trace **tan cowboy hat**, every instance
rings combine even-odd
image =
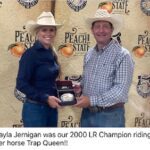
[[[123,24],[123,17],[122,19],[121,15],[113,14],[108,13],[108,11],[104,9],[98,9],[95,14],[94,17],[90,18],[89,18],[86,20],[88,24],[91,28],[92,23],[98,21],[106,21],[110,22],[113,26],[114,29],[112,35],[116,35],[119,31],[120,32],[121,29]]]
[[[53,14],[50,12],[42,12],[39,17],[38,16],[36,22],[32,20],[27,22],[26,27],[28,31],[32,34],[35,34],[36,29],[41,26],[54,26],[58,28],[62,26],[61,24],[57,24],[55,21]]]

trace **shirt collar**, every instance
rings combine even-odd
[[[112,39],[111,40],[107,45],[100,49],[98,49],[98,45],[96,44],[94,48],[96,52],[100,53],[101,54],[102,53],[109,47],[113,44],[115,43],[118,44],[118,42],[116,40]]]
[[[102,54],[104,50],[103,49],[99,49],[97,43],[94,48],[94,50],[95,50],[97,54]]]
[[[50,50],[45,48],[44,47],[40,42],[41,41],[36,40],[33,46],[36,50],[43,50],[41,51],[46,50]]]

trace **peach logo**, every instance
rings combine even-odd
[[[10,44],[8,47],[8,51],[9,49],[12,55],[17,57],[21,57],[24,52],[25,52],[25,48],[24,44],[19,42],[20,43],[16,43]]]
[[[38,3],[38,0],[17,0],[21,5],[28,9],[32,7]]]
[[[86,6],[87,2],[87,0],[67,0],[67,2],[68,6],[76,12],[78,12]]]
[[[112,2],[106,2],[108,1],[104,2],[101,2],[98,7],[100,9],[104,9],[108,11],[110,13],[112,13],[113,7],[113,6]]]
[[[136,57],[141,58],[143,57],[145,53],[145,49],[144,46],[135,46],[132,51]]]
[[[60,45],[58,49],[61,54],[66,57],[68,57],[73,56],[75,52],[75,47],[70,43],[66,43],[68,44]]]
[[[150,16],[150,0],[141,0],[141,10],[148,16]]]
[[[148,98],[146,97],[150,96],[150,75],[139,75],[138,78],[137,90],[138,94],[142,96],[144,98]]]

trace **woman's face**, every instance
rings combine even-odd
[[[48,49],[53,42],[56,35],[56,27],[50,26],[41,26],[43,27],[39,27],[37,30],[37,38],[41,43],[44,47]]]

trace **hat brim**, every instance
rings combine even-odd
[[[109,17],[105,18],[107,17],[95,18],[97,17],[93,18],[88,18],[86,21],[89,27],[91,28],[93,22],[102,21],[106,21],[110,22],[113,26],[114,29],[112,35],[115,35],[120,32],[123,25],[123,20],[120,15],[114,15],[116,16],[111,17],[113,16]]]
[[[37,24],[36,22],[32,21],[28,21],[26,25],[26,29],[27,29],[29,33],[34,34],[36,34],[36,29],[43,26],[53,26],[57,28],[58,29],[64,25],[60,24]]]

